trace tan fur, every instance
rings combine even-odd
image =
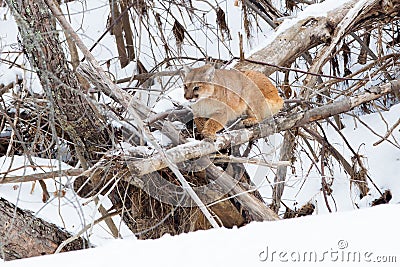
[[[242,122],[247,126],[253,125],[271,116],[279,111],[282,107],[283,101],[279,96],[276,88],[265,75],[259,72],[251,71],[240,72],[236,70],[219,70],[210,65],[199,67],[186,72],[184,84],[185,86],[185,98],[195,100],[191,106],[194,114],[196,126],[198,127],[204,137],[208,139],[215,139],[215,134],[225,126],[230,121],[236,119],[243,114],[247,114],[248,117]]]
[[[279,96],[277,88],[273,85],[269,78],[262,73],[257,71],[247,70],[249,71],[244,71],[244,73],[248,78],[254,82],[263,94],[264,95],[265,99],[270,106],[271,112],[272,110],[272,115],[277,113],[283,106],[283,99]]]

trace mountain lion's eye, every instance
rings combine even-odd
[[[201,88],[198,86],[194,86],[193,89],[193,91],[197,91]]]

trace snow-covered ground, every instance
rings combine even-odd
[[[398,221],[400,210],[400,205],[382,205],[370,209],[306,217],[273,222],[254,222],[239,229],[215,229],[184,234],[177,236],[164,236],[157,240],[118,240],[110,242],[102,247],[86,250],[32,258],[3,263],[3,267],[22,266],[36,267],[55,266],[59,267],[82,266],[171,266],[175,267],[200,266],[314,266],[315,262],[325,266],[382,266],[378,263],[386,262],[385,266],[398,266],[400,259],[400,253],[398,243],[400,236]]]

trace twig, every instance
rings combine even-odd
[[[365,81],[369,79],[350,78],[342,77],[341,77],[329,75],[307,71],[295,68],[290,68],[281,66],[274,64],[269,63],[261,61],[249,59],[244,59],[244,61],[260,65],[271,66],[269,67],[274,67],[280,70],[291,71],[302,73],[314,76],[330,78],[341,80],[346,80]],[[235,59],[240,59],[239,57],[235,57]]]
[[[269,167],[272,168],[276,168],[280,166],[288,166],[291,164],[290,161],[267,162],[263,160],[254,160],[246,158],[241,157],[237,157],[230,155],[231,156],[219,155],[215,155],[217,156],[212,156],[216,161],[217,162],[222,162],[241,163],[245,163],[252,164]]]
[[[58,247],[54,253],[55,254],[60,253],[63,248],[67,245],[73,241],[77,239],[84,233],[89,229],[93,227],[93,225],[95,225],[107,219],[120,214],[122,210],[118,210],[101,217],[98,219],[97,219],[92,223],[85,225],[78,233],[62,242]]]
[[[366,123],[362,120],[361,121],[360,117],[353,114],[347,114],[355,118],[364,126],[369,130],[375,135],[391,144],[397,148],[399,148],[400,150],[400,146],[394,143],[390,140],[379,134]]]
[[[62,170],[58,170],[50,172],[35,174],[26,175],[18,176],[8,176],[0,178],[0,184],[14,183],[25,182],[30,182],[40,180],[53,178],[60,177],[60,175],[71,176],[77,176],[83,173],[83,169],[79,168],[75,168],[75,169]]]
[[[327,140],[325,135],[324,135],[322,140],[321,157],[321,163],[320,161],[321,167],[321,189],[323,193],[324,200],[327,208],[330,213],[332,212],[327,197],[327,183],[325,177],[325,145]]]
[[[396,127],[400,125],[400,119],[396,121],[394,124],[387,132],[382,138],[382,139],[374,143],[373,146],[377,146],[378,145],[384,141],[386,140],[387,142],[387,139],[392,133]],[[399,148],[400,148],[400,146],[396,146]]]

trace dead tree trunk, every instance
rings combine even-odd
[[[31,64],[37,73],[50,107],[50,129],[53,135],[53,140],[59,145],[58,136],[67,135],[73,144],[74,153],[84,169],[88,168],[100,157],[99,152],[108,150],[114,135],[108,132],[108,127],[105,119],[91,102],[81,86],[75,73],[69,65],[61,45],[56,27],[55,20],[44,1],[26,0],[28,1],[6,1],[12,12],[17,23],[22,39],[23,49]],[[51,232],[52,228],[48,227],[48,242],[56,244],[68,237],[64,235],[59,236],[57,231]],[[46,254],[55,251],[50,249],[44,250],[39,246],[36,251],[32,251],[25,255],[20,254],[24,257],[41,254],[43,250]],[[24,220],[20,220],[20,229],[28,229],[33,226],[28,220],[23,227]],[[11,217],[2,217],[5,225],[11,225],[16,218]],[[5,231],[5,228],[0,228],[1,235],[9,236],[9,232]],[[38,236],[33,234],[31,238],[32,245]],[[75,246],[76,250],[83,247]],[[57,123],[62,127],[56,127]],[[15,258],[21,257],[16,254]]]
[[[50,103],[54,107],[53,119],[59,122],[62,128],[72,140],[74,144],[76,153],[84,168],[86,168],[91,165],[90,161],[94,160],[99,157],[96,152],[105,151],[110,143],[110,139],[107,133],[107,128],[104,119],[90,103],[86,94],[82,89],[75,74],[69,66],[60,42],[55,24],[55,20],[44,1],[38,1],[29,0],[25,1],[6,1],[10,7],[16,20],[22,39],[22,43],[26,54],[29,58],[30,62],[37,72],[44,91]]]
[[[22,210],[6,200],[0,197],[0,230],[0,258],[6,260],[12,260],[49,254],[53,254],[59,245],[65,240],[72,236],[71,234],[55,225],[47,222],[42,219],[35,217],[30,211]],[[88,247],[88,243],[83,238],[78,238],[64,247],[63,251],[70,251],[83,249]]]
[[[274,181],[273,192],[271,207],[276,213],[278,213],[280,206],[281,199],[284,189],[285,182],[287,173],[287,166],[278,166],[276,174]],[[282,147],[280,150],[280,161],[291,161],[293,156],[293,152],[295,145],[295,138],[294,131],[285,131],[284,138]]]

